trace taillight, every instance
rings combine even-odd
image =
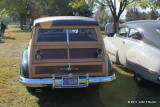
[[[41,55],[42,53],[42,51],[40,50],[36,50],[36,55]]]
[[[101,57],[103,52],[103,50],[99,48],[97,50],[97,57]]]
[[[41,57],[42,51],[39,49],[35,51],[36,57],[36,59],[41,59]]]

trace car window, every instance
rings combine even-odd
[[[67,41],[67,37],[68,35],[69,41],[97,41],[97,37],[95,29],[39,29],[38,37],[37,41],[40,42],[65,42]]]
[[[143,38],[142,35],[137,31],[139,30],[134,29],[130,29],[128,37],[131,38],[141,40]]]
[[[69,40],[72,41],[97,41],[97,37],[96,33],[94,29],[69,29]]]
[[[39,29],[38,38],[38,40],[36,41],[41,42],[60,42],[67,41],[66,32],[66,30],[64,29]]]
[[[127,37],[128,29],[127,27],[120,27],[119,30],[119,36],[126,37]]]

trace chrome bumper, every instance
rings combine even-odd
[[[89,77],[89,75],[88,74],[84,75],[72,75],[68,74],[70,75],[62,75],[58,76],[52,75],[52,78],[48,78],[36,79],[25,78],[20,75],[20,79],[19,79],[21,83],[28,87],[43,87],[52,86],[54,88],[77,88],[86,87],[90,84],[94,83],[98,83],[112,81],[116,79],[115,74],[111,75],[113,76],[96,77]],[[78,76],[79,78],[79,85],[77,86],[62,86],[62,77],[75,77]]]

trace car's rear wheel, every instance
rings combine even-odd
[[[134,75],[135,80],[138,85],[143,85],[144,80],[142,76],[139,74],[135,72]]]

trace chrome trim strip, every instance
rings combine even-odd
[[[111,52],[107,51],[106,50],[107,53],[113,56],[117,57],[117,55]]]
[[[69,39],[69,33],[68,29],[66,29],[67,37],[67,44],[69,45],[70,44]]]
[[[60,79],[56,78],[55,79],[55,83],[53,83],[53,80],[51,80],[55,78],[49,78],[36,79],[26,78],[25,78],[20,75],[20,79],[19,79],[21,83],[25,85],[25,86],[32,87],[43,87],[50,86],[48,85],[56,84],[55,88],[77,88],[86,87],[89,85],[87,84],[106,82],[112,81],[116,79],[115,74],[114,74],[111,76],[95,77],[89,77],[89,75],[85,77],[87,78],[83,79],[85,78],[81,78],[79,79],[80,83],[83,83],[87,80],[85,79],[89,79],[89,82],[76,87],[62,87],[62,79]],[[74,74],[73,76],[75,76]]]

